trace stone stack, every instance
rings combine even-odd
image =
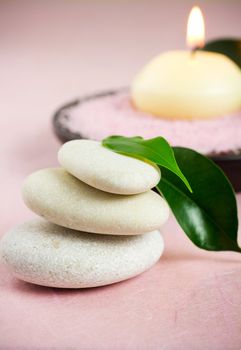
[[[45,169],[33,173],[26,180],[23,187],[23,200],[29,208],[44,219],[36,219],[19,226],[6,234],[0,244],[0,254],[3,260],[16,277],[29,282],[46,286],[66,288],[80,288],[101,286],[124,280],[142,273],[158,261],[163,251],[163,239],[158,229],[167,221],[169,214],[168,206],[162,197],[150,189],[160,181],[160,172],[158,168],[141,160],[118,154],[103,147],[99,142],[84,140],[75,140],[64,144],[59,151],[58,158],[62,167]]]

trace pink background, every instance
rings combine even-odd
[[[56,155],[59,145],[51,130],[50,116],[60,104],[82,94],[102,89],[127,85],[138,70],[149,58],[161,51],[185,47],[185,28],[187,16],[193,1],[133,1],[95,1],[0,1],[0,151],[1,169],[0,174],[1,212],[0,235],[13,226],[35,216],[22,203],[20,192],[22,181],[27,174],[42,167],[57,165]],[[163,230],[166,246],[165,255],[154,268],[142,275],[129,281],[107,287],[88,290],[58,290],[30,285],[14,279],[9,275],[4,266],[0,265],[0,349],[121,349],[148,349],[177,350],[181,349],[238,350],[241,346],[241,256],[234,253],[210,253],[199,250],[189,242],[172,218]],[[241,1],[199,1],[205,15],[208,39],[220,36],[241,36]],[[238,199],[241,216],[241,194]]]

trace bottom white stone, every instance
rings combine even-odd
[[[145,271],[157,262],[162,254],[164,245],[162,237],[158,230],[140,235],[132,236],[101,235],[76,231],[61,227],[41,219],[36,219],[25,223],[8,232],[2,239],[0,243],[0,256],[3,261],[15,276],[25,281],[40,285],[53,287],[66,288],[83,288],[101,286],[110,284],[131,278]]]

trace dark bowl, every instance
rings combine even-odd
[[[74,132],[68,129],[66,122],[70,117],[69,114],[71,110],[76,106],[86,102],[93,99],[117,94],[125,89],[118,89],[114,90],[111,90],[85,96],[76,99],[71,102],[64,105],[59,108],[55,113],[53,117],[52,121],[54,132],[58,138],[62,143],[72,140],[77,139],[88,139],[88,136],[85,135],[78,132]],[[241,192],[241,152],[238,154],[233,153],[209,155],[210,158],[222,169],[229,179],[233,186],[236,192]]]

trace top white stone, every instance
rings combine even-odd
[[[140,160],[116,153],[102,146],[100,142],[88,140],[76,140],[65,143],[60,149],[58,155],[59,163],[71,174],[82,181],[91,186],[106,192],[127,195],[145,192],[157,185],[161,178],[159,168]]]

